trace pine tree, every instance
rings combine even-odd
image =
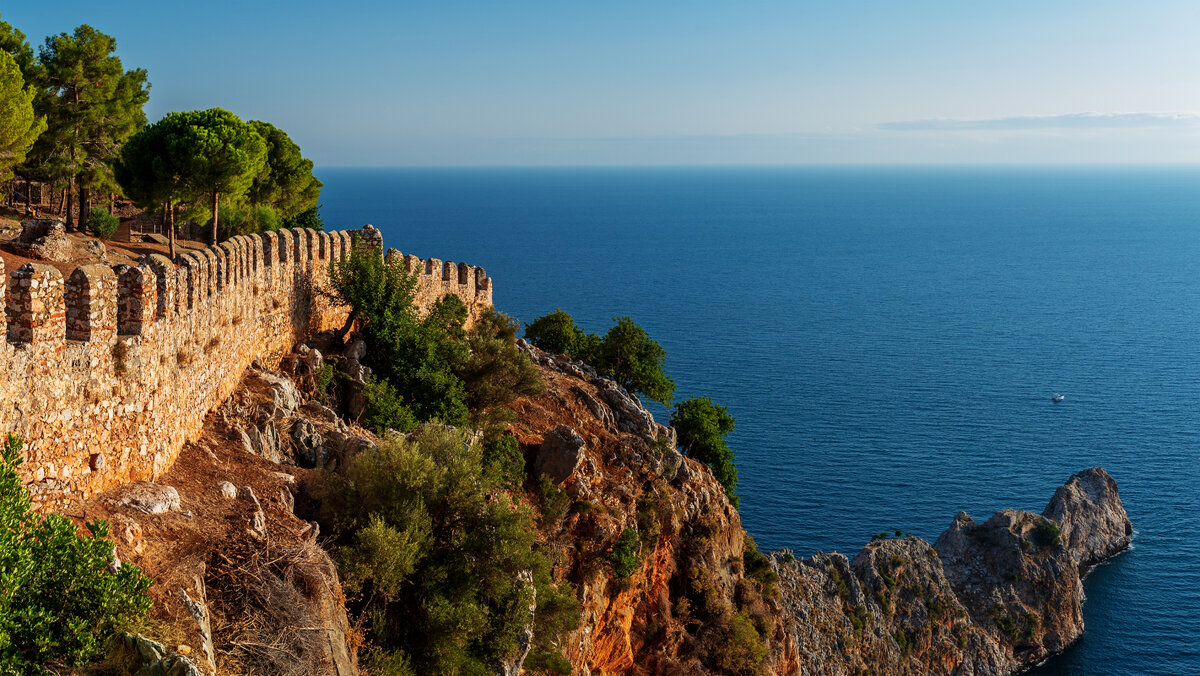
[[[171,205],[185,194],[183,175],[171,152],[173,143],[179,143],[180,129],[186,125],[186,115],[178,113],[172,113],[155,123],[142,128],[126,142],[114,167],[114,175],[123,193],[144,210],[151,211],[160,207],[164,209],[164,221],[168,221]],[[175,235],[173,223],[168,223],[169,253],[174,259],[175,251]]]
[[[211,231],[213,244],[218,241],[218,211],[221,194],[235,199],[243,195],[250,187],[255,176],[262,171],[266,161],[266,143],[253,127],[243,122],[233,113],[223,109],[215,108],[202,111],[193,111],[171,114],[177,116],[170,143],[171,161],[182,177],[185,193],[195,201],[204,196],[211,198]]]
[[[285,132],[267,122],[249,121],[251,125],[267,143],[267,154],[264,168],[255,178],[247,193],[247,199],[251,204],[273,206],[285,220],[291,218],[316,206],[318,201],[322,184],[313,174],[313,162],[303,157],[299,146],[291,140]]]
[[[65,33],[49,37],[39,51],[40,77],[48,129],[35,151],[38,162],[48,176],[68,184],[67,217],[69,223],[73,206],[71,192],[78,183],[81,220],[89,208],[89,189],[105,189],[113,186],[110,164],[126,139],[146,123],[143,107],[148,98],[147,74],[144,69],[124,70],[119,58],[114,55],[116,44],[114,38],[83,24],[70,35]]]
[[[0,51],[0,180],[9,180],[13,177],[12,168],[22,163],[37,138],[46,128],[46,120],[35,115],[32,104],[34,96],[33,89],[26,86],[17,62],[7,51]]]

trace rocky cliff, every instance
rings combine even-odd
[[[1111,477],[1100,467],[1080,472],[1059,488],[1042,514],[1004,509],[981,524],[960,512],[935,544],[913,537],[872,541],[852,558],[836,553],[797,557],[787,549],[761,555],[709,469],[675,450],[675,431],[661,424],[631,395],[587,366],[522,344],[547,385],[544,394],[515,401],[512,431],[521,445],[535,488],[522,498],[538,509],[540,546],[551,555],[556,580],[571,582],[580,599],[581,621],[559,646],[576,674],[1008,674],[1022,671],[1078,640],[1083,630],[1081,578],[1090,567],[1128,547],[1132,530]],[[308,513],[303,485],[321,468],[335,467],[375,439],[304,393],[313,391],[322,360],[320,352],[302,346],[283,360],[283,373],[251,368],[230,399],[206,418],[203,435],[156,484],[137,484],[109,491],[77,506],[74,517],[110,519],[119,558],[137,563],[153,578],[155,637],[165,644],[161,662],[190,661],[198,672],[356,674],[355,649],[361,638],[348,621],[336,568],[319,541],[317,525],[295,515]],[[346,347],[339,366],[351,381],[362,345]]]
[[[558,575],[575,583],[581,594],[584,621],[565,650],[578,673],[1003,674],[1021,672],[1077,641],[1083,632],[1081,578],[1088,568],[1128,547],[1132,530],[1112,479],[1101,467],[1081,471],[1060,487],[1042,514],[1004,509],[981,524],[960,512],[933,546],[916,536],[870,542],[852,559],[837,553],[798,558],[784,549],[762,559],[742,529],[739,517],[706,467],[675,452],[672,430],[659,425],[635,398],[585,366],[522,344],[548,383],[545,394],[515,404],[520,421],[513,426],[531,463],[564,488],[573,502],[565,518],[542,530],[548,545],[557,550]],[[641,554],[636,572],[622,578],[609,563],[625,530],[636,531]]]

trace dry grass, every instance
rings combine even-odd
[[[291,542],[279,546],[242,539],[231,542],[211,555],[208,571],[208,592],[217,651],[222,673],[275,674],[290,676],[318,673],[321,669],[322,644],[328,640],[322,617],[321,599],[326,597],[336,575],[332,563],[316,545],[309,542]]]

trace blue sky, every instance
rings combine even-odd
[[[1200,2],[1167,0],[1150,3],[1110,2],[772,2],[474,2],[356,2],[337,7],[315,2],[27,2],[0,9],[0,17],[24,31],[33,43],[86,22],[114,36],[126,67],[145,67],[153,87],[147,112],[152,120],[171,110],[224,107],[248,119],[265,119],[285,129],[319,165],[528,165],[910,163],[1200,163]]]

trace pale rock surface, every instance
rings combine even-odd
[[[585,442],[575,430],[565,425],[559,425],[546,434],[535,461],[535,468],[537,472],[544,474],[556,483],[560,484],[570,478],[580,464],[582,453],[586,447]]]
[[[178,511],[180,507],[180,496],[174,487],[147,482],[137,482],[126,488],[117,503],[148,514],[161,514],[171,511]]]

